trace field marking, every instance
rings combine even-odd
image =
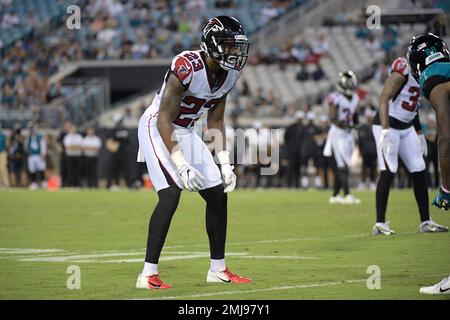
[[[144,252],[140,251],[130,250],[132,251],[118,252],[117,251],[104,253],[100,252],[93,254],[75,254],[67,252],[66,254],[62,254],[59,252],[55,255],[44,254],[34,255],[24,255],[12,257],[0,257],[1,258],[12,258],[17,261],[26,262],[52,262],[57,263],[62,262],[85,263],[141,263],[144,259]],[[165,251],[159,260],[163,261],[184,260],[202,258],[208,258],[211,254],[207,251]],[[227,256],[231,257],[251,259],[299,259],[306,260],[317,259],[317,257],[292,255],[262,255],[252,254],[248,252],[228,252]],[[138,256],[138,258],[122,259],[104,259],[100,260],[97,258],[122,257],[126,256]]]
[[[208,297],[226,295],[231,295],[252,293],[261,292],[276,291],[297,289],[301,289],[318,287],[333,286],[345,284],[349,284],[365,282],[368,280],[366,279],[349,279],[347,280],[310,284],[299,285],[283,286],[265,288],[257,289],[243,290],[227,291],[207,293],[200,294],[196,294],[173,296],[166,296],[150,298],[134,298],[129,300],[159,300],[182,299]],[[426,278],[435,277],[448,276],[448,273],[442,273],[440,274],[418,275],[413,275],[405,277],[400,277],[386,278],[389,280],[393,280],[409,278]]]
[[[22,248],[0,248],[0,254],[21,254],[40,253],[51,253],[62,252],[65,250],[59,249],[42,249]]]
[[[194,298],[205,297],[209,297],[221,295],[230,295],[251,293],[273,291],[285,290],[298,289],[310,288],[317,287],[330,286],[347,283],[364,282],[368,280],[364,279],[355,279],[353,280],[346,280],[338,282],[329,282],[312,284],[298,285],[288,286],[272,287],[266,288],[245,290],[227,291],[209,293],[199,294],[186,295],[174,296],[166,296],[154,298],[136,298],[131,300],[160,300],[179,299]]]
[[[246,245],[256,244],[279,243],[283,243],[301,241],[329,240],[333,240],[345,238],[378,238],[376,237],[382,238],[382,236],[376,236],[369,233],[360,234],[340,235],[325,237],[311,237],[297,238],[279,239],[261,240],[238,242],[227,242],[227,246],[230,245]],[[202,244],[174,245],[170,245],[163,247],[168,249],[173,248],[199,247],[204,246],[209,246],[208,242]],[[397,233],[394,237],[409,235],[415,234],[419,234],[419,232],[404,232],[402,233]]]
[[[134,262],[144,262],[144,252],[118,252],[116,253],[94,254],[79,255],[40,257],[32,257],[17,259],[17,261],[28,262],[70,262],[79,263],[83,262],[94,263],[111,263]],[[159,260],[178,260],[200,258],[209,257],[210,253],[208,252],[196,252],[193,254],[190,252],[176,252],[174,256],[164,256],[167,254],[171,254],[170,252],[166,252]],[[110,257],[116,257],[119,256],[140,256],[140,258],[132,259],[106,260],[95,260],[95,258]],[[226,254],[229,256],[234,256],[247,255],[248,253],[235,252],[231,252]]]
[[[251,259],[292,259],[307,260],[311,260],[318,259],[317,257],[307,256],[299,256],[295,255],[289,256],[284,255],[282,256],[270,255],[272,256],[266,255],[246,255],[248,256],[243,256],[238,258]]]

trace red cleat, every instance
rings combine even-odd
[[[165,283],[160,279],[159,274],[152,275],[146,276],[141,273],[138,277],[136,285],[137,288],[150,289],[168,289],[173,287],[169,284]]]
[[[250,283],[252,282],[252,280],[248,278],[242,277],[238,275],[233,273],[227,268],[224,270],[216,273],[209,271],[207,277],[207,282],[212,283],[235,283],[239,284]]]

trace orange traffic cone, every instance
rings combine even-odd
[[[55,175],[49,177],[47,185],[49,191],[57,191],[59,189],[60,185],[60,183],[59,176]]]

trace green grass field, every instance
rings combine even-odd
[[[134,289],[137,274],[141,271],[145,250],[148,220],[156,200],[155,192],[60,191],[52,193],[48,192],[6,191],[0,192],[0,299],[152,299],[171,298],[194,299],[444,299],[450,296],[422,296],[417,292],[421,286],[433,284],[450,273],[450,234],[419,234],[418,229],[419,219],[412,191],[392,191],[387,218],[398,235],[390,237],[371,236],[371,228],[374,222],[374,192],[355,193],[364,201],[361,205],[328,205],[329,192],[280,190],[260,191],[238,191],[232,192],[229,198],[228,251],[227,263],[233,271],[252,278],[255,282],[249,285],[207,284],[205,280],[209,264],[207,237],[204,222],[204,204],[197,194],[184,192],[177,212],[172,223],[160,263],[161,278],[173,285],[173,289],[156,291]],[[81,290],[68,290],[66,284],[69,265],[78,265],[81,271]],[[365,282],[369,276],[366,269],[371,265],[378,265],[381,271],[381,289],[369,290]],[[432,216],[439,224],[450,225],[450,214],[431,208]]]

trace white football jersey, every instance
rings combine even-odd
[[[332,104],[338,108],[338,122],[346,122],[351,127],[354,123],[354,115],[356,111],[359,101],[359,97],[355,92],[350,100],[344,95],[337,91],[333,91],[335,92],[330,93],[327,97],[328,104]]]
[[[405,123],[410,123],[415,117],[417,112],[418,104],[418,100],[420,96],[420,87],[418,83],[411,74],[410,68],[405,57],[398,57],[392,64],[392,68],[391,72],[398,72],[405,76],[407,80],[395,98],[389,101],[389,116],[390,116]]]
[[[195,121],[199,119],[202,114],[216,105],[225,96],[230,92],[241,75],[241,71],[233,70],[225,71],[223,78],[218,80],[219,84],[216,88],[212,88],[208,80],[206,63],[202,55],[206,54],[201,50],[195,51],[185,51],[175,56],[172,61],[170,70],[166,74],[163,85],[158,93],[154,98],[151,104],[145,112],[152,115],[156,115],[159,110],[164,89],[170,73],[174,74],[181,82],[185,87],[185,91],[183,94],[178,116],[173,122],[174,127],[193,128]]]

